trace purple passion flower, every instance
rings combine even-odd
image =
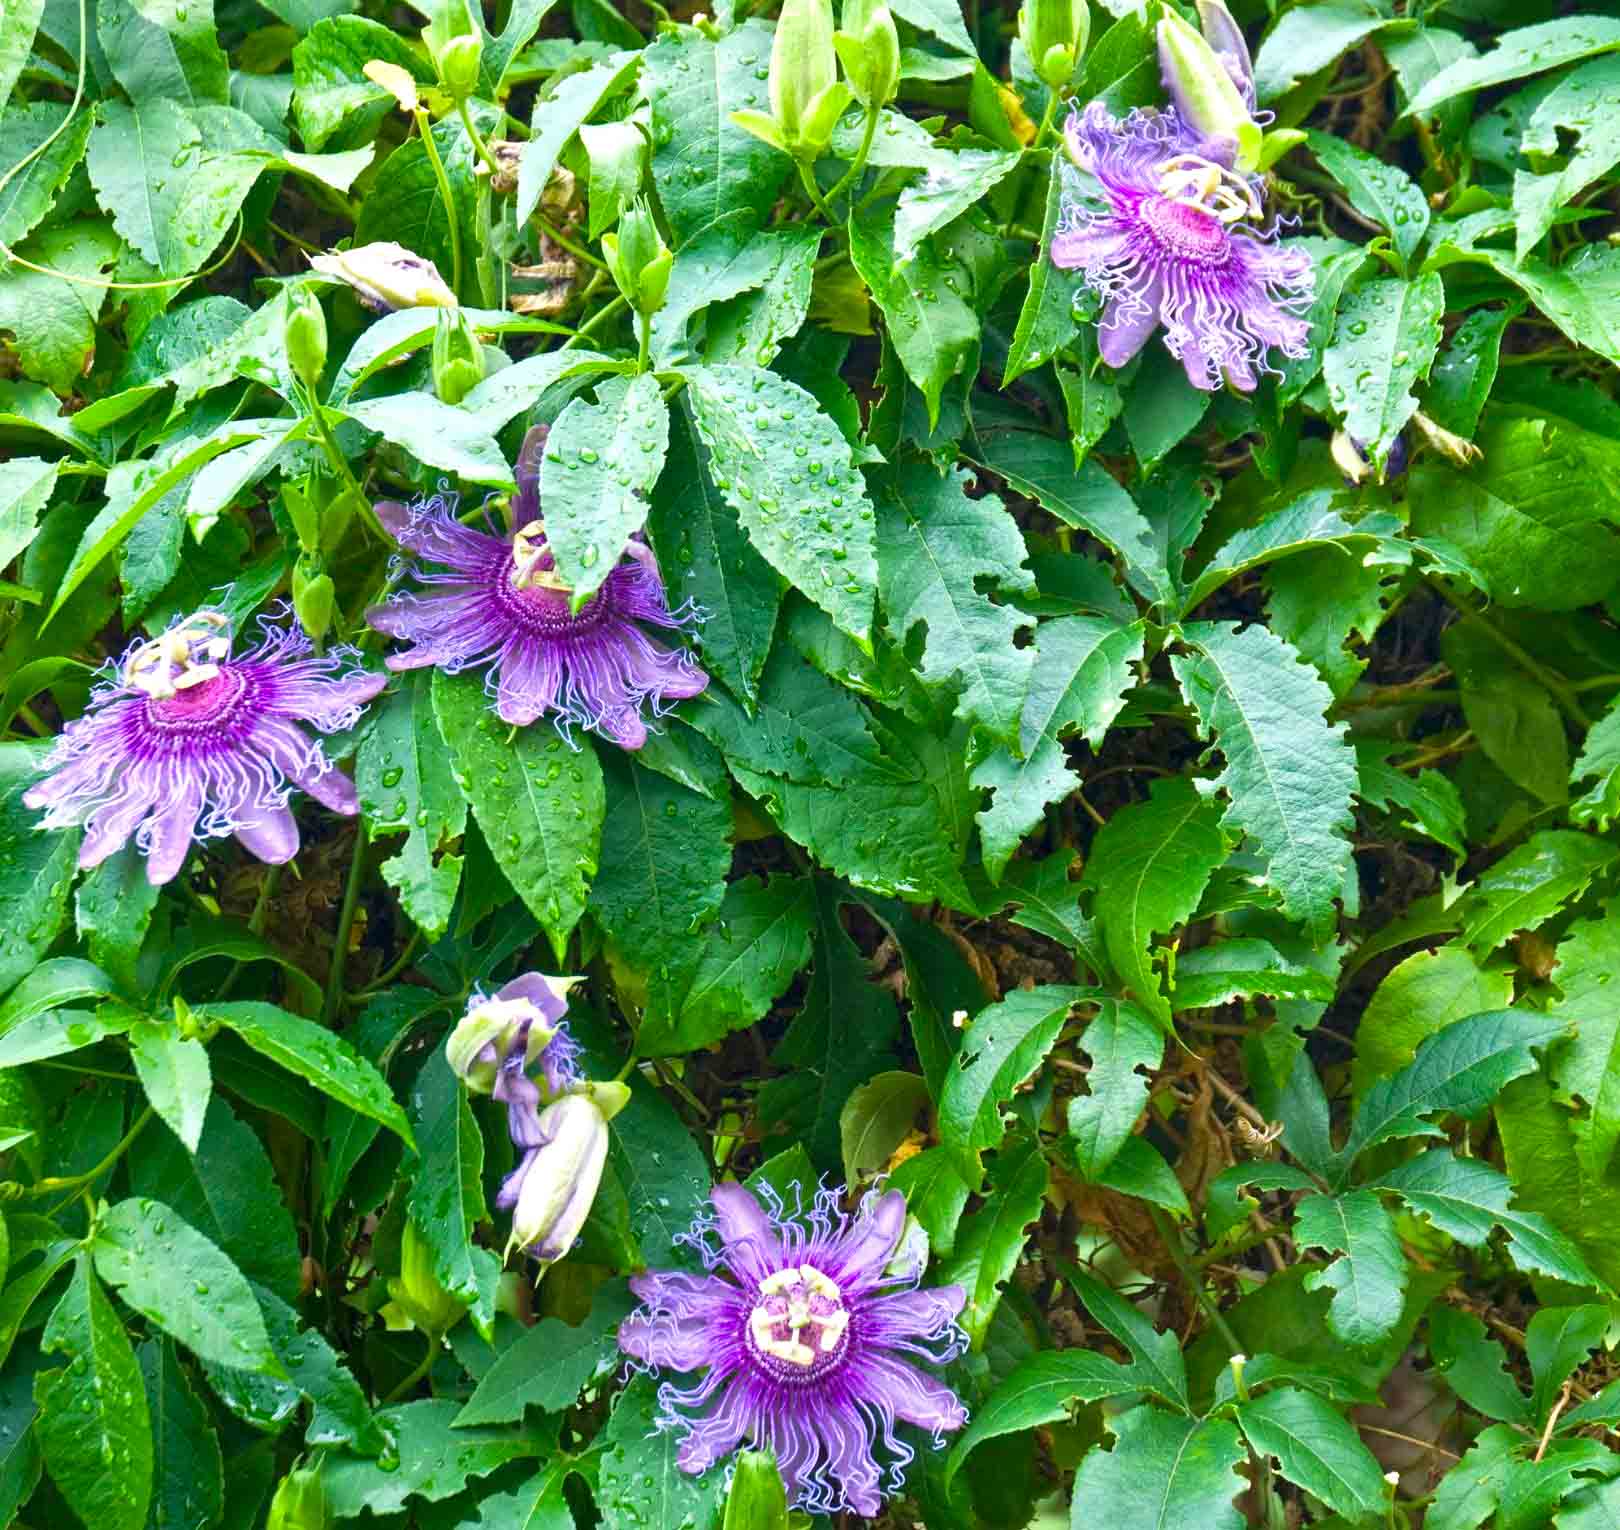
[[[405,550],[444,571],[411,570],[423,591],[399,593],[366,614],[376,629],[416,646],[385,661],[394,671],[433,665],[451,673],[473,666],[490,665],[489,685],[501,720],[523,727],[549,712],[566,738],[572,724],[592,729],[627,749],[641,748],[648,734],[641,707],[647,702],[655,716],[704,689],[709,679],[684,649],[668,649],[652,641],[637,624],[684,631],[696,615],[690,604],[671,612],[653,552],[632,539],[621,562],[577,614],[571,612],[571,589],[558,577],[539,514],[538,475],[545,428],[530,431],[519,458],[512,512],[517,531],[509,536],[466,527],[455,518],[456,495],[441,495],[404,506],[390,502],[377,505],[377,516]]]
[[[1099,182],[1106,209],[1093,212],[1069,201],[1051,243],[1051,258],[1061,268],[1082,270],[1089,285],[1106,300],[1098,341],[1102,358],[1113,368],[1126,364],[1162,325],[1165,344],[1195,387],[1211,392],[1225,379],[1241,390],[1252,391],[1273,347],[1289,358],[1305,355],[1309,325],[1300,315],[1314,297],[1314,268],[1307,252],[1277,243],[1275,232],[1242,225],[1263,215],[1256,183],[1216,159],[1224,145],[1198,139],[1172,111],[1135,111],[1121,123],[1095,102],[1070,116],[1065,130],[1070,155]]]
[[[822,1188],[814,1198],[807,1229],[788,1219],[773,1195],[769,1212],[742,1186],[724,1183],[712,1191],[713,1210],[687,1235],[711,1273],[652,1272],[632,1278],[631,1287],[645,1304],[620,1324],[619,1347],[644,1367],[707,1372],[687,1390],[666,1382],[660,1389],[660,1426],[684,1430],[677,1461],[686,1472],[699,1474],[744,1443],[774,1452],[792,1506],[816,1513],[878,1514],[883,1497],[898,1492],[914,1451],[894,1434],[897,1419],[931,1431],[937,1448],[967,1421],[966,1408],[944,1384],[916,1368],[905,1356],[942,1364],[963,1352],[967,1338],[955,1322],[966,1297],[960,1285],[919,1290],[920,1267],[898,1274],[891,1265],[905,1230],[906,1204],[899,1191],[868,1195],[852,1218],[839,1211],[840,1192]]]
[[[79,866],[93,868],[134,837],[153,885],[163,885],[179,874],[193,841],[232,834],[257,858],[272,865],[286,862],[297,852],[301,838],[287,801],[294,785],[335,811],[352,817],[359,810],[355,788],[299,726],[305,722],[326,733],[349,729],[387,679],[354,666],[355,651],[333,649],[317,656],[300,628],[263,622],[261,646],[233,660],[230,619],[205,609],[178,622],[156,639],[133,646],[118,666],[116,677],[95,690],[88,711],[65,728],[44,767],[50,774],[23,795],[26,806],[47,809],[40,828],[85,827]]]

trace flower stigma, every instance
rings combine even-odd
[[[1225,224],[1233,224],[1248,218],[1258,219],[1262,213],[1260,201],[1251,183],[1243,176],[1200,155],[1185,152],[1165,160],[1157,166],[1159,192],[1166,199],[1199,211]]]
[[[218,662],[229,655],[232,640],[230,620],[224,614],[205,610],[196,613],[159,637],[138,647],[124,663],[124,683],[156,700],[168,700],[180,692],[213,679],[221,673]]]
[[[786,1267],[759,1282],[759,1297],[749,1315],[749,1336],[761,1361],[775,1361],[804,1373],[823,1372],[830,1368],[841,1348],[850,1322],[839,1285],[811,1264]]]
[[[514,589],[544,588],[566,594],[573,590],[556,572],[546,540],[543,520],[535,519],[515,531],[512,552],[514,571],[511,582]]]

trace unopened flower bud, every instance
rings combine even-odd
[[[432,376],[436,396],[447,405],[457,405],[485,376],[485,360],[483,350],[476,333],[464,310],[459,307],[441,309],[438,315],[432,350]]]
[[[319,1470],[298,1466],[279,1482],[266,1519],[266,1530],[328,1530],[332,1522],[329,1515],[324,1483]]]
[[[435,64],[444,87],[456,100],[462,100],[475,93],[478,87],[483,45],[482,37],[473,32],[453,37],[440,48],[435,57]]]
[[[842,29],[834,34],[834,45],[850,86],[863,105],[875,109],[887,104],[896,95],[900,69],[899,39],[892,15],[883,0],[845,0],[842,10]]]
[[[335,589],[332,579],[324,570],[324,564],[318,555],[303,554],[295,563],[292,578],[292,593],[294,609],[304,629],[315,644],[320,645],[330,629],[335,608]]]
[[[1251,110],[1256,104],[1252,59],[1243,33],[1222,0],[1196,0],[1202,33]]]
[[[597,1192],[608,1150],[608,1122],[629,1099],[628,1087],[620,1083],[583,1084],[546,1107],[539,1117],[540,1144],[528,1149],[523,1162],[502,1187],[496,1204],[514,1210],[511,1246],[521,1246],[545,1268],[567,1254],[577,1240]]]
[[[736,1456],[732,1481],[726,1504],[722,1530],[786,1530],[789,1523],[785,1488],[773,1452],[766,1450],[743,1450]]]
[[[1018,14],[1019,35],[1040,79],[1052,90],[1061,91],[1070,83],[1083,56],[1089,39],[1090,17],[1086,0],[1025,0]]]
[[[643,199],[638,198],[623,212],[617,233],[604,236],[602,243],[610,271],[619,290],[636,311],[644,315],[651,315],[661,306],[667,289],[673,256],[661,237],[649,207]]]
[[[790,144],[798,141],[800,129],[814,100],[837,81],[837,61],[833,41],[834,24],[830,0],[784,0],[776,30],[768,78],[768,91],[772,114]]]
[[[325,318],[318,299],[308,287],[301,286],[289,292],[284,323],[284,345],[289,362],[296,375],[312,393],[317,387],[326,362],[327,332]]]
[[[465,1313],[467,1306],[440,1284],[435,1271],[432,1250],[414,1222],[407,1219],[402,1235],[400,1249],[401,1273],[388,1281],[389,1293],[394,1302],[416,1327],[426,1333],[443,1334],[455,1325]]]
[[[1252,86],[1247,100],[1229,66],[1207,39],[1166,7],[1158,26],[1158,48],[1163,79],[1178,115],[1209,143],[1227,147],[1232,156],[1232,169],[1252,173],[1259,163],[1264,132],[1252,115]]]
[[[455,306],[457,299],[432,262],[396,243],[383,241],[311,257],[311,267],[352,287],[363,302],[378,312],[418,306]]]
[[[1349,485],[1356,488],[1367,482],[1389,482],[1403,476],[1407,470],[1409,455],[1405,434],[1397,435],[1389,449],[1383,472],[1379,474],[1367,445],[1356,440],[1343,431],[1334,433],[1330,446],[1330,455]]]

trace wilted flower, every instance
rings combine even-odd
[[[456,306],[457,299],[432,262],[394,242],[374,242],[367,245],[310,257],[311,267],[352,287],[365,305],[379,312],[418,306]]]
[[[500,1209],[513,1211],[512,1246],[522,1246],[543,1268],[563,1257],[576,1242],[597,1193],[608,1150],[608,1123],[629,1100],[629,1090],[623,1083],[580,1083],[545,1107],[532,1121],[529,1140],[517,1143],[525,1149],[522,1162],[504,1182],[495,1200]]]
[[[1377,476],[1370,444],[1359,441],[1340,430],[1334,434],[1330,446],[1330,454],[1350,487],[1357,487],[1371,480],[1387,483],[1400,478],[1407,472],[1409,451],[1404,434],[1397,434],[1390,446],[1382,474]]]
[[[411,504],[379,503],[377,516],[404,548],[446,571],[412,570],[425,591],[399,593],[366,614],[373,627],[416,646],[385,661],[394,670],[433,666],[452,672],[488,664],[497,714],[509,724],[525,725],[550,712],[565,735],[574,723],[595,730],[627,749],[641,748],[648,734],[640,709],[647,702],[655,715],[703,690],[709,679],[684,650],[669,650],[649,640],[636,623],[681,631],[695,615],[689,604],[671,612],[653,553],[637,539],[624,548],[627,556],[576,614],[571,609],[571,589],[558,577],[539,514],[538,471],[546,431],[538,426],[526,439],[515,471],[519,490],[512,507],[517,530],[509,536],[463,526],[455,517],[456,495],[440,495]]]
[[[1313,299],[1314,269],[1308,253],[1277,243],[1275,231],[1248,226],[1263,214],[1256,183],[1222,161],[1220,145],[1207,143],[1186,128],[1175,112],[1135,111],[1121,123],[1097,101],[1070,117],[1065,131],[1070,154],[1099,183],[1106,209],[1094,212],[1068,202],[1050,251],[1056,265],[1079,270],[1107,302],[1098,339],[1101,357],[1114,368],[1126,364],[1161,325],[1168,350],[1181,361],[1193,386],[1213,391],[1224,378],[1243,391],[1252,390],[1273,346],[1290,358],[1305,354],[1309,326],[1299,314]]]
[[[202,610],[128,651],[114,679],[95,690],[88,712],[67,726],[44,767],[52,773],[24,795],[27,806],[47,809],[41,828],[86,827],[78,864],[92,868],[134,837],[153,885],[164,885],[180,872],[193,840],[233,834],[258,859],[275,865],[289,860],[299,848],[299,830],[287,804],[294,785],[337,812],[352,816],[359,810],[355,787],[302,731],[301,722],[328,733],[351,728],[387,679],[354,667],[355,651],[334,649],[316,657],[300,629],[262,623],[264,641],[250,653],[232,660],[231,622],[218,611]]]
[[[852,1218],[839,1211],[840,1192],[823,1188],[815,1196],[804,1227],[789,1219],[773,1195],[769,1212],[740,1185],[724,1184],[712,1191],[713,1215],[699,1221],[690,1237],[712,1275],[661,1271],[634,1277],[630,1285],[645,1304],[619,1326],[619,1347],[645,1366],[707,1373],[687,1390],[666,1382],[660,1389],[661,1425],[685,1431],[677,1459],[683,1471],[698,1474],[743,1443],[773,1451],[793,1506],[814,1513],[878,1514],[883,1495],[897,1493],[914,1452],[894,1433],[897,1419],[931,1430],[936,1446],[966,1422],[966,1410],[950,1389],[910,1364],[905,1355],[942,1363],[961,1353],[967,1340],[954,1321],[966,1298],[960,1285],[921,1290],[914,1262],[901,1274],[888,1267],[906,1227],[905,1199],[899,1192],[868,1195]]]
[[[562,1022],[567,1010],[567,993],[580,978],[525,974],[504,985],[491,997],[474,994],[470,1008],[446,1042],[447,1062],[475,1093],[489,1093],[506,1102],[512,1100],[513,1074],[528,1083],[525,1068],[540,1060],[549,1096],[557,1094],[579,1078],[576,1061],[578,1049]]]

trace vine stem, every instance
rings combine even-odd
[[[835,221],[831,212],[816,183],[812,166],[806,159],[796,157],[796,163],[801,184],[815,207],[829,224]]]
[[[451,287],[460,301],[462,284],[462,259],[459,221],[449,181],[432,132],[432,125],[425,108],[418,106],[414,114],[417,126],[444,202],[449,232],[452,258],[452,272]]]
[[[79,1175],[39,1180],[21,1191],[22,1198],[32,1198],[64,1191],[70,1192],[70,1197],[89,1185],[110,1169],[127,1150],[154,1115],[152,1107],[146,1106],[125,1135],[101,1161],[91,1169]]]
[[[830,207],[864,171],[879,119],[880,107],[873,105],[868,107],[862,137],[855,156],[846,172],[826,195],[826,203]]]
[[[407,1394],[428,1375],[438,1355],[441,1342],[441,1335],[429,1332],[424,1335],[428,1340],[427,1352],[422,1360],[384,1399],[384,1405],[391,1404]]]
[[[364,825],[357,827],[356,841],[343,897],[323,1008],[323,1023],[330,1026],[334,1020],[343,995],[343,981],[349,937],[357,905],[365,851],[368,841]]]

